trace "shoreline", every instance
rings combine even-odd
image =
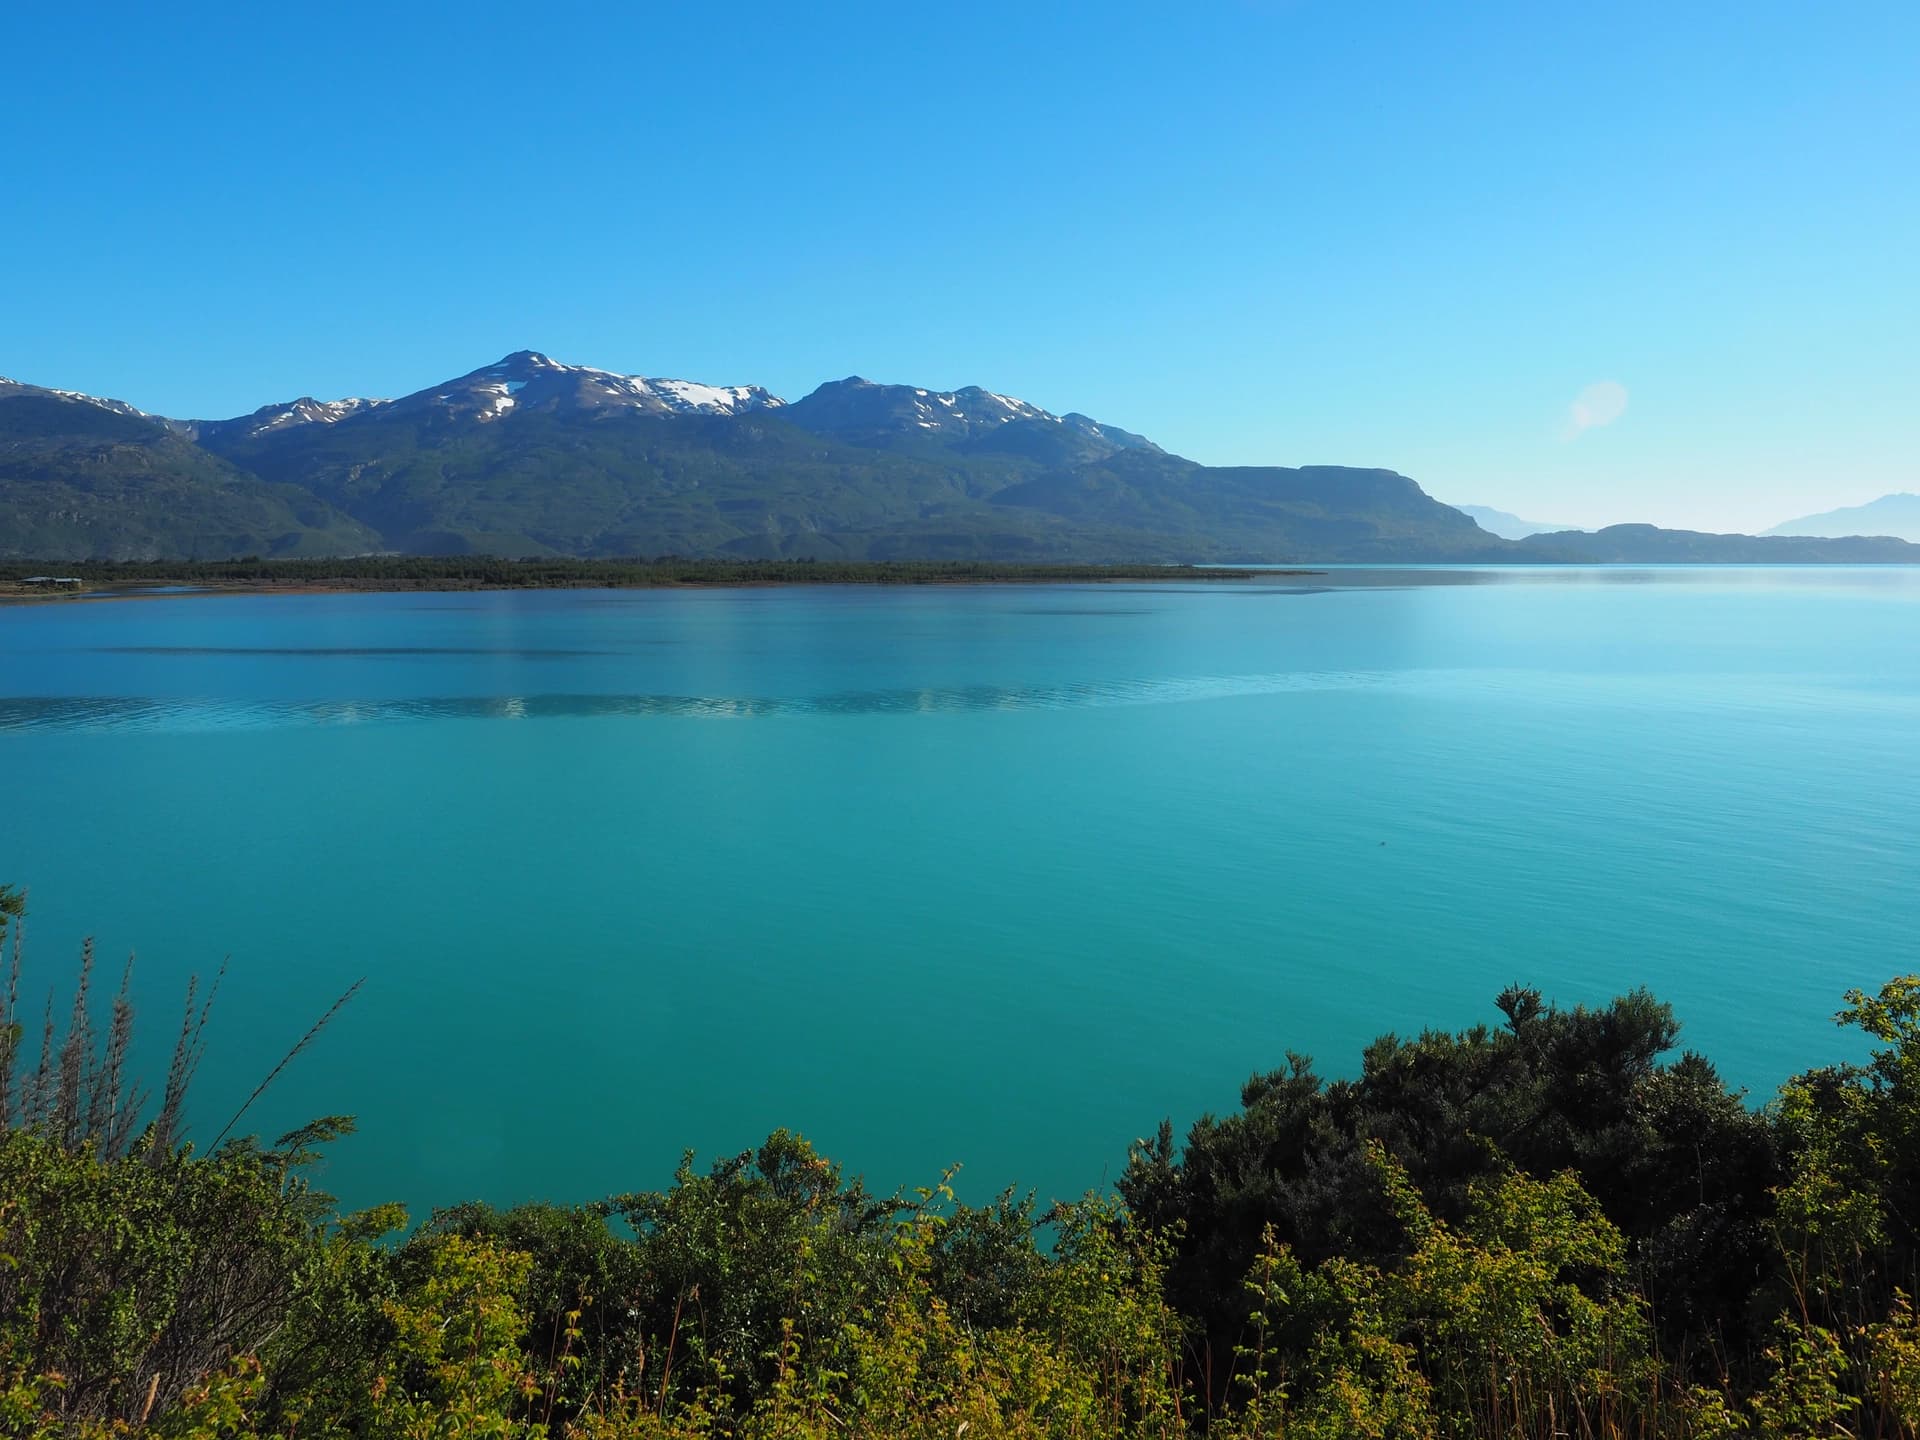
[[[84,567],[79,588],[43,589],[0,578],[0,605],[110,600],[155,600],[226,595],[313,595],[366,593],[440,593],[545,590],[759,589],[809,586],[866,587],[1239,583],[1257,579],[1314,579],[1327,573],[1316,569],[1215,568],[1156,566],[826,565],[787,562],[728,564],[633,565],[573,562],[561,569],[516,573],[491,566],[445,565],[441,573],[391,574],[311,573],[282,578],[261,574],[258,566],[245,566],[243,574],[217,573],[228,566],[184,567],[174,573],[157,564],[150,573],[121,577],[114,567]]]

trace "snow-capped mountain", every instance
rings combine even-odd
[[[1076,411],[1058,416],[1024,400],[972,386],[947,393],[903,385],[879,384],[857,376],[825,384],[789,408],[788,419],[818,432],[845,435],[916,431],[946,439],[979,440],[1021,421],[1056,426],[1104,449],[1159,449],[1137,434],[1099,423]]]
[[[193,438],[204,440],[253,439],[280,431],[311,425],[327,425],[393,403],[383,399],[351,398],[332,401],[319,401],[311,397],[302,397],[294,401],[267,405],[247,415],[226,420],[185,422]]]
[[[0,398],[22,395],[40,396],[85,405],[162,426],[169,431],[195,441],[244,439],[310,424],[327,424],[390,403],[384,400],[352,399],[322,402],[307,396],[287,403],[266,405],[248,415],[222,420],[179,420],[147,412],[120,400],[99,397],[77,391],[36,386],[0,377]]]
[[[682,380],[625,375],[592,367],[570,366],[533,351],[519,351],[489,366],[394,400],[361,398],[321,401],[310,397],[264,406],[250,414],[225,420],[168,422],[194,437],[222,448],[277,437],[313,426],[325,426],[383,411],[488,423],[515,412],[635,412],[664,415],[733,415],[781,406],[784,402],[759,386],[716,386]]]
[[[666,416],[735,416],[778,408],[795,423],[821,434],[920,435],[946,442],[977,441],[1012,427],[1039,439],[1038,431],[1053,430],[1058,440],[1109,452],[1124,449],[1159,450],[1146,438],[1073,411],[1060,416],[1022,399],[974,386],[949,391],[876,383],[857,377],[824,384],[793,406],[758,385],[722,386],[678,379],[641,376],[559,362],[539,352],[522,350],[466,374],[396,399],[352,398],[323,401],[307,395],[227,419],[176,420],[146,412],[120,401],[0,379],[0,396],[28,393],[82,403],[153,423],[221,450],[385,412],[488,422],[519,412],[636,413]]]
[[[980,387],[944,390],[850,379],[831,382],[789,405],[757,386],[714,386],[565,364],[522,350],[467,374],[392,401],[296,399],[221,422],[174,421],[91,395],[0,380],[0,553],[33,558],[318,554],[701,555],[866,558],[1449,560],[1913,561],[1916,548],[1897,540],[1721,537],[1633,526],[1504,542],[1393,471],[1336,467],[1210,467],[1165,452],[1137,434]]]
[[[681,380],[625,375],[601,369],[563,364],[537,352],[522,350],[468,374],[391,402],[396,411],[437,410],[451,416],[491,421],[517,411],[630,411],[666,415],[734,415],[782,406],[784,402],[759,386],[717,386]]]
[[[175,423],[141,410],[121,400],[98,397],[76,391],[37,386],[0,377],[0,398],[19,396],[38,396],[85,404],[128,417],[145,420],[175,428]]]

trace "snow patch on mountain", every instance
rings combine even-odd
[[[491,422],[527,413],[579,413],[608,418],[626,413],[660,416],[727,417],[786,408],[787,402],[758,385],[725,386],[674,378],[633,375],[595,367],[567,365],[539,352],[523,349],[467,374],[395,400],[353,397],[323,402],[307,395],[228,420],[175,421],[141,411],[125,402],[0,380],[0,390],[28,390],[159,423],[190,438],[216,442],[270,438],[316,425],[330,426],[388,409],[439,416],[446,422]],[[1084,436],[1102,448],[1157,448],[1144,438],[1076,413],[1055,415],[1024,399],[974,386],[939,392],[922,387],[880,385],[855,376],[820,387],[803,405],[806,428],[905,429],[916,433],[974,437],[1020,422],[1044,422]]]
[[[161,417],[149,413],[117,399],[99,397],[79,391],[39,386],[0,377],[0,396],[11,394],[35,394],[51,396],[70,402],[87,404],[110,412],[159,424],[172,424]]]
[[[319,401],[308,396],[290,402],[263,407],[251,415],[228,422],[200,422],[204,426],[209,423],[242,426],[249,439],[276,431],[312,424],[330,425],[348,417],[391,403],[387,400],[353,397],[332,401]]]
[[[83,392],[54,388],[48,392],[63,399],[91,404],[113,412],[134,417],[151,419],[156,417],[123,401],[93,396]]]
[[[1129,449],[1158,450],[1150,441],[1117,427],[1101,425],[1076,412],[1058,416],[1022,398],[973,386],[938,393],[925,388],[875,383],[857,375],[824,384],[795,405],[789,416],[795,423],[817,432],[859,437],[891,431],[937,435],[973,443],[1006,430],[1043,423],[1085,438],[1096,448],[1114,451]]]
[[[999,394],[995,392],[982,392],[989,398],[1004,407],[1009,413],[1009,418],[1030,418],[1054,420],[1058,418],[1023,400]]]
[[[595,367],[566,365],[538,352],[521,351],[463,377],[406,399],[406,405],[429,403],[482,420],[496,418],[510,409],[621,411],[681,415],[734,415],[781,406],[785,402],[759,386],[720,386],[684,380],[630,375]],[[513,405],[498,404],[503,392]]]
[[[785,403],[759,387],[747,386],[721,387],[674,379],[645,380],[641,377],[629,377],[637,384],[650,386],[655,394],[662,395],[685,410],[712,413],[735,414],[754,409],[777,407]]]

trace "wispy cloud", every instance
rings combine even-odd
[[[1568,408],[1567,427],[1563,438],[1571,440],[1590,429],[1604,427],[1619,419],[1628,409],[1629,393],[1625,386],[1616,381],[1604,380],[1587,385],[1575,397]]]

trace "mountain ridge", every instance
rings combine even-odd
[[[1920,563],[1920,546],[1892,537],[1838,537],[1762,536],[1666,529],[1646,524],[1618,524],[1598,530],[1534,534],[1516,543],[1516,559],[1561,558],[1570,553],[1581,555],[1587,563],[1619,564]]]
[[[162,420],[125,405],[9,381],[0,386],[0,554],[54,558],[221,558],[244,553],[284,556],[356,553],[378,544],[378,535],[306,491],[263,480],[203,449]]]
[[[1767,536],[1815,536],[1828,538],[1860,536],[1886,536],[1913,542],[1920,541],[1920,494],[1893,492],[1856,506],[1842,507],[1783,522],[1762,533]]]
[[[0,555],[42,558],[209,558],[220,548],[265,555],[380,553],[1099,562],[1473,562],[1747,558],[1754,539],[1630,527],[1502,540],[1395,471],[1365,467],[1208,466],[1166,451],[1144,436],[1072,411],[1059,414],[983,386],[944,391],[847,376],[789,402],[763,388],[627,375],[524,351],[393,399],[284,400],[226,420],[176,420],[79,393],[0,381]],[[1781,559],[1920,559],[1920,547],[1786,539],[1762,548]],[[119,425],[113,461],[102,470],[98,425]]]
[[[1573,532],[1582,528],[1560,522],[1542,522],[1527,520],[1515,514],[1489,506],[1448,502],[1490,533],[1509,540],[1522,540],[1533,534]]]

